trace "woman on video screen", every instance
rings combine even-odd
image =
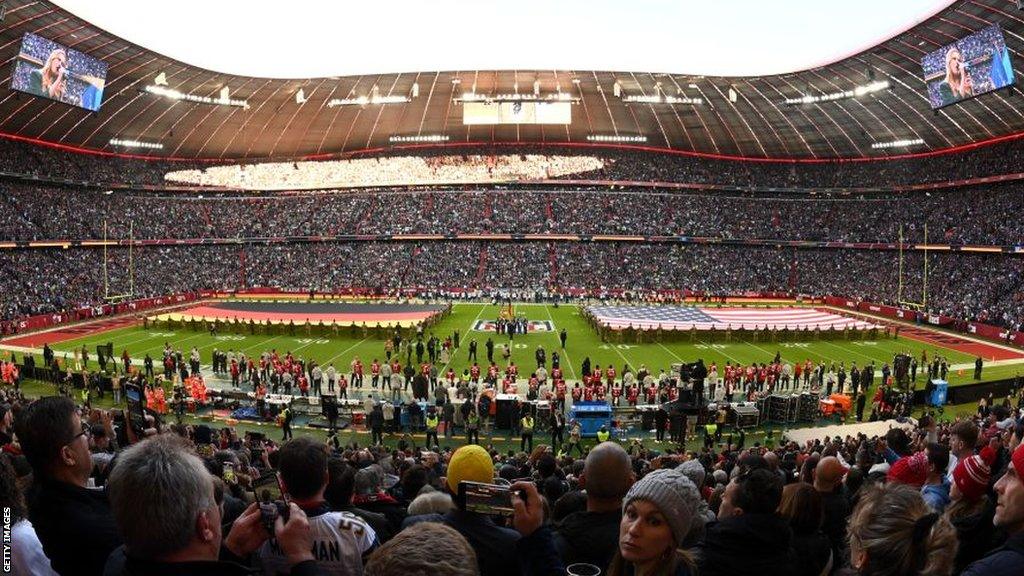
[[[29,91],[36,94],[58,100],[62,100],[67,87],[67,55],[63,49],[55,49],[50,54],[42,68],[32,70],[29,79]]]
[[[960,51],[954,45],[946,54],[946,76],[939,85],[939,91],[943,105],[955,102],[974,95],[972,82],[966,68]]]

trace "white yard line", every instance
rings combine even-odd
[[[713,348],[713,346],[699,339],[698,338],[697,342],[707,347],[707,349],[713,352],[718,352],[730,360],[739,364],[743,364],[739,360],[725,352],[725,348],[719,349]],[[729,346],[727,344],[723,346]]]
[[[328,365],[334,360],[338,358],[357,347],[370,338],[364,338],[355,344],[346,349],[334,356],[325,361],[322,365]]]
[[[446,370],[455,358],[461,348],[461,345],[460,348],[455,350],[450,354],[448,362],[438,370],[438,378],[441,379]],[[466,331],[467,336],[472,333],[473,328],[482,315],[483,311],[487,308],[488,304],[481,304],[480,310],[475,318],[470,323]],[[467,358],[468,356],[468,349],[467,351]]]
[[[859,352],[851,347],[848,351],[854,354],[862,357],[873,362],[878,360],[875,358]],[[832,347],[844,351],[848,350],[832,343],[827,341],[821,341],[825,344]]]
[[[567,349],[561,349],[561,353],[565,355],[565,363],[572,374],[572,380],[578,380],[578,378],[570,358],[569,357]],[[560,344],[559,333],[555,329],[555,322],[548,306],[545,303],[544,308],[551,322],[552,327],[556,340]]]

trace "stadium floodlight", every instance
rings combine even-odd
[[[341,106],[352,106],[381,105],[406,103],[411,102],[411,98],[406,96],[387,96],[373,95],[371,96],[360,96],[355,98],[333,99],[327,102],[327,107],[330,108]]]
[[[147,142],[129,139],[122,139],[114,138],[109,141],[109,144],[113,146],[117,146],[129,148],[137,148],[157,150],[163,149],[163,144],[155,142]]]
[[[226,98],[214,98],[185,93],[176,90],[154,85],[147,85],[143,90],[144,92],[171,99],[196,103],[214,105],[222,105],[238,107],[245,109],[249,108],[249,103],[245,100]]]
[[[593,134],[587,136],[587,140],[591,142],[610,143],[643,143],[647,141],[647,137],[642,135],[611,135]]]
[[[807,95],[795,98],[788,98],[783,102],[787,105],[809,104],[839,100],[857,97],[889,89],[892,86],[888,80],[882,80],[859,86],[854,87],[853,89],[816,96]]]
[[[906,147],[924,144],[924,140],[919,138],[913,139],[903,139],[886,142],[878,142],[872,143],[871,148],[874,149],[882,149],[902,147]]]
[[[569,93],[558,90],[556,92],[543,94],[539,93],[522,94],[518,93],[496,94],[492,95],[475,93],[475,91],[464,92],[461,96],[455,97],[454,101],[458,103],[473,102],[501,103],[504,102],[577,102],[581,100]]]
[[[422,135],[393,135],[389,137],[389,143],[422,143],[445,142],[449,141],[449,136],[440,134],[426,134]]]
[[[675,96],[658,93],[653,95],[627,95],[622,97],[623,102],[630,103],[663,104],[676,105],[674,104],[695,105],[701,105],[705,102],[703,98],[693,98],[682,96]]]

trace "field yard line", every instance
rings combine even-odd
[[[467,336],[471,333],[475,325],[488,305],[486,304],[480,304],[480,309],[476,317],[471,322],[466,332]],[[439,378],[440,379],[448,367],[450,365],[461,348],[461,345],[460,348],[456,349],[450,354],[448,362],[438,370]],[[468,348],[467,350],[467,359],[468,357]],[[514,311],[514,305],[513,306],[513,313]]]
[[[775,356],[768,351],[768,350],[756,345],[751,342],[746,342],[744,343],[760,351],[773,358]],[[781,359],[785,361],[787,359],[782,355],[780,349],[779,354]]]
[[[565,362],[572,374],[573,380],[578,380],[578,378],[570,358],[566,349],[561,349],[561,351],[565,357]],[[554,330],[555,325],[553,317],[547,304],[545,304],[544,307]],[[560,344],[558,332],[553,332],[556,339]]]
[[[346,349],[334,356],[323,362],[323,365],[329,365],[332,361],[360,345],[364,342],[370,338],[364,338],[355,344]]]
[[[850,351],[852,353],[874,362],[878,360],[878,359],[859,352],[851,347]],[[843,348],[826,341],[821,341],[829,346],[845,351],[846,349]]]
[[[137,356],[144,357],[148,351],[162,349],[163,344],[161,343],[153,346],[134,351],[131,356]],[[206,335],[202,333],[200,333],[193,336],[180,340],[175,341],[175,344]],[[73,354],[73,349],[71,350],[65,350],[64,352]],[[141,340],[136,341],[140,342],[150,339],[148,338]],[[121,346],[122,350],[125,346]],[[117,359],[121,359],[119,355]],[[115,345],[115,350],[118,348]]]
[[[734,357],[726,353],[724,347],[721,349],[716,349],[711,345],[699,339],[697,341],[701,344],[705,346],[712,352],[720,352],[724,356],[729,359],[740,364],[744,364]]]
[[[659,342],[657,344],[666,351],[672,356],[682,363],[686,363],[683,359],[670,349],[662,344],[663,343]]]
[[[249,350],[256,347],[261,345],[265,346],[267,344],[283,337],[283,335],[278,335],[270,339],[262,341],[252,345],[239,349],[242,350]]]

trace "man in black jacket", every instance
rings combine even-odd
[[[101,574],[108,555],[123,542],[110,510],[110,505],[104,492],[86,488],[93,466],[89,445],[89,427],[82,422],[72,401],[65,397],[48,397],[33,402],[19,416],[14,426],[24,454],[33,469],[35,483],[28,495],[29,518],[55,571],[64,576]]]
[[[622,517],[622,500],[635,480],[630,458],[623,448],[615,442],[604,442],[592,449],[586,459],[581,481],[586,493],[586,511],[571,513],[556,526],[555,545],[565,565],[582,562],[600,567],[605,572],[618,546],[620,524]]]
[[[792,532],[787,523],[776,511],[781,500],[783,484],[779,475],[765,467],[753,468],[737,477],[727,486],[718,515],[718,521],[707,525],[704,539],[695,549],[699,575],[704,576],[755,574],[759,576],[789,575],[794,573],[795,564],[791,549]]]
[[[226,537],[222,533],[220,506],[216,502],[213,478],[183,440],[174,435],[161,435],[149,439],[123,452],[116,463],[108,484],[112,509],[126,541],[124,549],[112,554],[105,573],[128,576],[185,574],[194,575],[217,574],[249,574],[245,559],[270,537],[261,520],[260,507],[254,503],[233,523]],[[313,542],[307,517],[299,507],[292,502],[286,523],[278,516],[274,526],[277,545],[286,557],[293,576],[310,576],[319,573],[312,551]]]

